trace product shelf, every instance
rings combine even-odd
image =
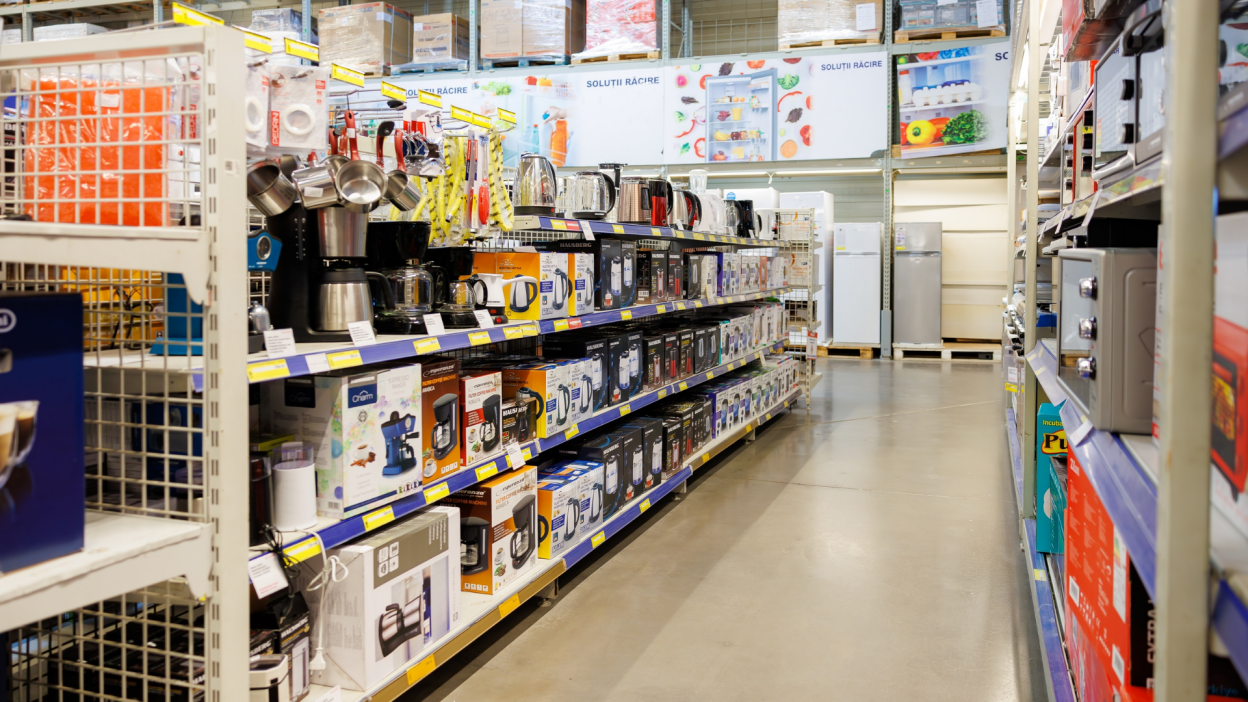
[[[501,454],[465,467],[447,477],[373,511],[339,520],[323,520],[315,529],[326,548],[334,548],[414,512],[447,496],[483,481],[511,467],[507,454]],[[783,351],[783,343],[775,343],[683,380],[634,397],[628,402],[607,408],[553,436],[524,443],[519,447],[524,460],[530,460],[535,455],[560,445],[580,434],[608,424],[641,408],[762,359],[766,353]],[[303,561],[320,553],[320,547],[314,537],[308,536],[283,547],[285,552],[294,561]],[[251,557],[256,558],[263,554],[253,550]]]
[[[528,337],[651,317],[681,311],[757,300],[790,292],[790,286],[762,291],[719,297],[673,301],[658,304],[637,306],[620,310],[606,310],[564,319],[515,322],[486,329],[455,329],[440,335],[420,336],[379,336],[376,344],[357,347],[340,344],[298,344],[299,354],[270,360],[264,353],[254,354],[248,360],[248,378],[251,383],[308,375],[329,370],[405,359],[427,354],[439,353]]]
[[[185,577],[196,596],[209,591],[209,572],[212,561],[210,524],[131,515],[87,511],[86,516],[84,547],[80,552],[54,559],[0,576],[0,630],[7,630],[174,578]]]
[[[1023,519],[1025,555],[1032,572],[1032,586],[1031,591],[1036,622],[1044,652],[1042,660],[1046,675],[1045,684],[1050,702],[1075,702],[1072,681],[1065,653],[1061,630],[1058,624],[1054,595],[1043,554],[1036,550],[1035,523],[1034,519]],[[1018,500],[1021,505],[1023,485],[1023,466],[1016,421],[1012,410],[1006,409],[1006,420],[1008,441],[1011,457],[1011,467]]]
[[[670,239],[701,241],[710,244],[723,244],[739,246],[765,248],[786,248],[789,241],[737,237],[686,231],[640,224],[625,224],[594,220],[580,220],[530,215],[516,217],[513,224],[513,231],[524,231],[539,230],[563,232],[580,232],[595,235],[606,235],[615,238]]]
[[[1057,381],[1057,362],[1053,339],[1040,340],[1026,357],[1051,403],[1058,406],[1071,450],[1087,473],[1097,493],[1118,530],[1149,594],[1155,597],[1157,488],[1155,482],[1128,449],[1120,435],[1082,426],[1089,420],[1080,415]],[[1127,440],[1138,446],[1138,441],[1129,436]],[[1082,441],[1075,439],[1085,431]]]
[[[343,701],[392,702],[531,598],[537,595],[560,576],[689,479],[694,471],[796,402],[801,390],[795,390],[753,421],[706,444],[701,454],[685,461],[679,471],[632,503],[594,531],[586,532],[579,542],[557,559],[540,560],[526,578],[491,596],[461,593],[461,611],[463,623],[434,643],[428,655],[368,691],[341,691]],[[326,687],[313,685],[309,699],[315,700],[330,690]]]

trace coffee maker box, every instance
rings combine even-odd
[[[538,528],[537,493],[538,475],[535,466],[527,465],[512,469],[486,481],[451,494],[443,501],[460,509],[460,544],[462,591],[490,595],[506,587],[535,564],[538,557]]]
[[[422,462],[424,483],[431,483],[460,469],[460,443],[459,430],[460,412],[459,381],[460,363],[456,358],[422,357],[421,370],[422,434]]]
[[[565,401],[560,392],[563,376],[561,368],[557,363],[548,363],[538,362],[509,367],[502,371],[502,393],[505,398],[532,397],[537,401],[537,415],[535,425],[536,436],[540,438],[548,438],[562,431],[558,418],[563,417],[567,426],[567,409]]]
[[[674,300],[680,300],[686,298],[684,279],[685,279],[684,268],[684,259],[683,254],[676,252],[668,252],[668,274],[667,278],[668,286],[668,298]]]
[[[503,451],[501,419],[501,408],[503,388],[502,375],[499,371],[465,371],[460,380],[460,397],[463,403],[462,440],[461,462],[466,467],[497,455]]]
[[[355,369],[334,371],[322,375],[292,378],[267,384],[272,431],[276,434],[289,434],[314,446],[317,487],[317,512],[322,516],[339,520],[372,509],[420,488],[422,481],[423,428],[421,364],[384,367],[366,373]]]
[[[630,373],[628,350],[628,339],[626,333],[608,337],[610,385],[608,396],[608,406],[615,406],[628,400]]]
[[[461,560],[461,512],[453,506],[440,505],[427,508],[410,517],[367,535],[360,541],[328,551],[345,565],[345,579],[319,589],[306,590],[311,610],[324,613],[325,620],[317,623],[322,633],[328,665],[324,669],[311,671],[313,684],[363,691],[374,687],[415,660],[426,656],[434,644],[460,623]],[[320,596],[332,595],[331,606],[320,608]]]
[[[644,474],[644,490],[650,490],[660,485],[663,479],[663,468],[664,464],[663,445],[664,433],[662,420],[658,418],[641,416],[631,420],[621,426],[638,428],[641,434]]]
[[[623,465],[623,448],[619,440],[607,435],[598,434],[576,445],[558,449],[561,454],[574,453],[575,458],[601,464],[603,467],[601,507],[602,521],[606,521],[616,514],[625,504],[623,488],[626,471]]]
[[[631,399],[642,393],[644,377],[645,332],[640,329],[627,331],[629,377],[628,386],[628,398]]]
[[[664,334],[652,334],[644,337],[643,368],[643,391],[650,392],[660,389],[664,384]]]
[[[637,246],[635,242],[629,241],[620,241],[622,265],[622,294],[623,300],[620,307],[628,307],[637,304]]]
[[[531,397],[515,397],[510,399],[505,399],[502,404],[502,430],[504,451],[519,445],[533,440],[536,436],[535,430],[538,401]]]
[[[584,252],[573,252],[568,254],[569,260],[569,266],[572,278],[573,292],[570,303],[569,316],[576,316],[588,314],[595,310],[595,274],[594,257],[592,253]]]
[[[579,541],[582,535],[581,530],[581,476],[573,474],[566,476],[553,476],[545,478],[538,484],[539,558],[544,559],[556,558]]]
[[[543,251],[590,254],[594,259],[594,297],[595,307],[599,310],[617,309],[624,306],[624,264],[620,240],[603,238],[592,240],[569,239],[534,243],[534,248]]]
[[[703,258],[703,254],[693,253],[684,254],[684,297],[690,299],[697,299],[705,297],[702,286],[701,262]]]
[[[0,293],[0,522],[0,572],[7,572],[82,550],[85,530],[83,320],[82,295],[75,293]]]
[[[662,420],[664,456],[663,463],[663,480],[671,480],[684,464],[682,420],[677,417],[658,416]]]
[[[664,354],[663,365],[664,374],[663,379],[664,384],[673,383],[681,379],[680,351],[679,332],[675,331],[668,331],[663,333]]]
[[[609,339],[581,334],[564,333],[544,337],[542,353],[546,358],[577,358],[586,359],[591,386],[590,414],[608,406],[611,386]]]

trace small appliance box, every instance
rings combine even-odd
[[[681,468],[685,459],[685,455],[683,451],[683,434],[681,418],[675,417],[660,417],[663,422],[664,457],[663,480],[671,480]]]
[[[680,378],[687,378],[694,374],[694,348],[695,334],[692,329],[684,329],[679,332],[679,350]]]
[[[680,423],[680,453],[682,460],[693,454],[694,448],[693,407],[692,403],[672,403],[659,408],[654,414],[659,416],[677,418]]]
[[[385,3],[366,3],[318,10],[320,58],[324,65],[334,63],[370,74],[381,74],[387,66],[411,63],[414,36],[412,14]]]
[[[591,384],[590,414],[604,408],[610,404],[608,399],[611,393],[611,381],[609,339],[571,333],[565,333],[546,336],[543,341],[543,356],[549,358],[576,358],[587,359]]]
[[[560,390],[560,385],[566,386],[563,382],[563,373],[561,367],[554,363],[533,363],[507,368],[502,373],[502,391],[505,398],[530,397],[537,401],[537,414],[535,426],[536,437],[547,438],[555,435],[567,425],[568,405],[570,401],[570,392],[565,399]],[[561,417],[565,420],[562,425],[558,421]]]
[[[0,293],[0,525],[0,574],[82,550],[84,542],[85,516],[83,326],[82,296],[78,294],[26,293]]]
[[[701,265],[702,281],[702,288],[703,292],[701,297],[715,297],[717,292],[719,272],[718,267],[719,265],[718,256],[711,254],[707,254],[702,257]]]
[[[581,501],[580,509],[581,533],[582,538],[603,522],[604,472],[604,466],[599,462],[578,460],[571,463],[577,467],[574,474],[579,477]]]
[[[501,404],[503,387],[502,374],[498,371],[476,371],[464,373],[460,378],[460,397],[463,403],[461,463],[466,466],[474,464],[502,452]]]
[[[672,299],[670,291],[668,268],[668,252],[652,250],[650,254],[651,262],[651,297],[653,302],[664,302]]]
[[[641,394],[643,386],[644,374],[644,365],[645,333],[639,329],[628,331],[626,335],[629,353],[628,358],[629,373],[628,390],[629,399]]]
[[[708,367],[709,355],[709,347],[708,330],[704,327],[699,327],[692,330],[694,335],[693,346],[693,373],[700,373],[706,371]]]
[[[597,309],[604,310],[616,309],[625,306],[623,299],[624,264],[620,240],[602,238],[590,241],[584,240],[558,240],[534,244],[539,250],[556,252],[590,254],[594,260],[593,272],[589,278],[594,296],[594,303]]]
[[[695,428],[695,441],[697,449],[701,449],[707,442],[713,434],[713,429],[712,425],[714,418],[714,414],[709,401],[704,399],[700,401],[694,401],[694,410],[692,424]]]
[[[622,509],[626,501],[623,496],[622,484],[625,480],[626,471],[622,466],[623,456],[622,445],[619,440],[607,435],[598,435],[583,442],[574,448],[578,459],[603,464],[602,518],[604,522]],[[565,449],[560,453],[568,453]]]
[[[608,338],[610,388],[608,394],[608,406],[614,406],[627,401],[628,397],[630,373],[627,335],[616,335]]]
[[[584,252],[577,252],[568,254],[573,287],[574,291],[570,301],[569,316],[576,316],[590,313],[595,310],[595,274],[594,257],[592,253]]]
[[[623,300],[619,307],[627,307],[637,304],[637,246],[635,242],[629,241],[620,241],[622,264],[622,294]]]
[[[1065,509],[1065,478],[1063,469],[1061,484],[1055,484],[1053,478],[1057,477],[1051,459],[1065,456],[1067,452],[1067,442],[1058,408],[1049,403],[1043,403],[1037,413],[1036,472],[1035,488],[1036,500],[1036,528],[1037,550],[1047,553],[1063,553],[1062,513]]]
[[[704,297],[702,285],[701,261],[705,258],[702,254],[690,253],[684,255],[684,297],[688,299],[696,299]]]
[[[460,555],[460,510],[452,506],[434,506],[367,536],[354,544],[330,550],[347,566],[346,579],[308,593],[312,610],[319,611],[319,598],[329,591],[334,605],[325,608],[326,621],[319,624],[325,641],[328,664],[323,671],[313,671],[312,680],[315,684],[363,691],[376,685],[411,661],[427,654],[433,644],[459,623],[461,578]]]
[[[422,461],[424,483],[430,483],[457,471],[461,467],[460,458],[459,422],[460,418],[459,380],[460,364],[458,358],[424,357],[421,366],[421,382],[423,445]]]
[[[643,368],[643,390],[649,392],[657,390],[664,385],[664,334],[655,334],[644,337]]]
[[[538,556],[544,560],[558,557],[581,538],[582,515],[581,508],[581,476],[574,474],[566,476],[553,476],[545,478],[537,485],[537,497],[539,528],[539,541]]]
[[[663,382],[668,383],[676,382],[684,377],[681,372],[682,368],[680,361],[680,345],[679,332],[671,331],[663,333],[664,347],[664,371]]]
[[[559,402],[561,415],[566,415],[562,424],[557,426],[568,427],[577,424],[580,420],[580,383],[582,372],[581,359],[565,359],[555,362],[559,367],[561,375],[556,396]]]
[[[460,544],[462,591],[491,595],[505,587],[537,562],[539,541],[539,523],[537,501],[538,474],[535,466],[527,465],[504,472],[484,482],[449,495],[444,501],[460,508],[461,521]]]
[[[506,251],[495,254],[495,271],[503,276],[507,301],[506,314],[509,319],[520,320],[534,320],[564,318],[568,316],[569,299],[572,291],[571,279],[568,273],[568,255],[561,252],[538,252],[529,247],[521,247],[529,250]]]
[[[636,256],[636,304],[642,305],[654,303],[658,301],[653,288],[653,271],[651,251],[638,249]]]
[[[684,282],[685,275],[684,270],[684,259],[683,254],[670,252],[668,254],[668,277],[667,275],[668,289],[667,293],[668,299],[675,300],[680,300],[686,297]]]
[[[1211,460],[1216,469],[1211,477],[1214,504],[1243,532],[1248,533],[1248,498],[1244,495],[1248,469],[1248,281],[1248,212],[1219,216],[1216,221],[1216,249],[1212,379],[1213,405],[1211,436]]]
[[[415,16],[412,20],[414,34],[412,62],[418,64],[468,59],[470,39],[469,24],[466,19],[450,13]]]
[[[517,397],[504,400],[502,404],[502,426],[504,450],[536,439],[535,430],[538,401],[531,397]]]
[[[1069,467],[1066,554],[1066,607],[1091,643],[1097,658],[1106,672],[1106,685],[1117,692],[1120,699],[1134,701],[1152,700],[1153,670],[1154,606],[1117,531],[1073,451],[1067,457]],[[1210,655],[1207,660],[1208,700],[1242,699],[1248,696],[1248,690],[1227,658]]]
[[[621,445],[621,470],[622,498],[619,505],[620,508],[638,498],[644,491],[645,471],[643,449],[640,430],[634,427],[622,426],[610,432],[606,436]]]
[[[590,418],[594,414],[593,403],[594,398],[593,379],[594,361],[587,357],[572,360],[569,365],[568,372],[569,385],[572,390],[572,397],[573,407],[571,423],[575,424]]]
[[[409,364],[365,372],[342,370],[315,376],[291,378],[267,384],[273,433],[289,435],[314,445],[317,482],[317,514],[338,520],[378,507],[422,486],[422,411],[421,364]]]
[[[664,433],[662,420],[654,417],[638,417],[622,426],[635,427],[640,430],[645,475],[644,482],[644,489],[649,490],[661,484],[663,480],[664,454],[663,449]]]

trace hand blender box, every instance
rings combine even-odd
[[[610,370],[609,339],[581,334],[563,333],[544,337],[542,351],[544,358],[561,359],[578,358],[587,360],[588,374],[590,378],[591,392],[589,407],[590,414],[608,406],[611,385],[610,380]]]
[[[422,436],[422,462],[424,483],[431,483],[460,469],[460,433],[459,428],[460,414],[459,381],[460,363],[458,359],[426,356],[422,358],[421,369]]]
[[[289,434],[314,445],[317,482],[317,512],[322,516],[339,519],[373,509],[421,487],[422,419],[421,365],[411,364],[365,372],[342,370],[316,376],[292,378],[266,384],[272,431],[276,434]]]
[[[514,581],[537,562],[539,541],[538,536],[539,524],[537,502],[538,473],[535,467],[526,465],[505,472],[491,479],[451,494],[443,501],[460,508],[460,545],[462,589],[466,592],[492,595]]]
[[[668,252],[668,259],[667,281],[668,285],[667,294],[669,300],[680,300],[685,299],[686,295],[685,289],[684,258],[683,254],[676,252]]]
[[[328,667],[312,673],[312,683],[361,691],[369,689],[406,667],[409,661],[425,656],[435,642],[459,624],[461,580],[461,511],[453,506],[431,506],[351,544],[330,550],[346,567],[346,578],[315,590],[306,590],[312,612],[322,612],[315,625],[324,641]],[[320,597],[330,597],[329,606],[321,608]]]
[[[467,371],[460,377],[460,398],[463,403],[461,463],[466,467],[501,453],[503,449],[501,425],[501,408],[503,387],[502,374],[498,371]]]
[[[620,240],[603,238],[592,240],[559,240],[536,243],[534,247],[543,251],[590,254],[594,259],[594,302],[597,309],[602,310],[618,309],[625,306],[623,256]]]
[[[664,434],[663,425],[663,420],[658,418],[641,416],[637,417],[622,425],[626,427],[637,427],[641,433],[644,473],[644,489],[649,490],[659,485],[663,480],[663,468],[664,464],[663,447]]]
[[[652,334],[644,337],[643,342],[644,346],[643,355],[643,390],[650,393],[664,386],[664,334]]]
[[[506,368],[502,372],[502,393],[505,398],[532,397],[537,403],[537,415],[534,427],[538,438],[548,438],[560,432],[558,421],[561,415],[566,419],[567,407],[562,405],[564,398],[559,394],[563,374],[559,365],[555,363],[531,363]]]
[[[570,300],[569,316],[576,316],[590,313],[595,310],[595,272],[594,257],[592,253],[584,252],[570,252],[568,256],[573,288],[573,293]]]
[[[581,534],[581,479],[579,475],[572,474],[567,476],[554,476],[543,478],[537,487],[539,531],[539,543],[538,556],[542,559],[550,559],[558,557],[571,546],[579,541]]]

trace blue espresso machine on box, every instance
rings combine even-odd
[[[81,550],[84,542],[85,494],[84,459],[83,310],[81,295],[69,293],[0,293],[0,572],[8,572]]]

